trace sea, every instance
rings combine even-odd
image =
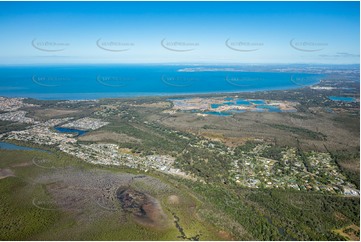
[[[58,65],[0,66],[0,96],[11,97],[27,97],[44,100],[77,100],[107,98],[147,96],[170,96],[190,94],[231,93],[270,90],[281,90],[298,88],[316,84],[320,81],[322,75],[301,73],[269,72],[254,72],[233,70],[229,68],[223,68],[191,69],[193,66],[175,65],[140,65]]]

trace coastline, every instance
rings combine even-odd
[[[249,93],[265,91],[290,90],[318,84],[326,74],[319,70],[306,70],[301,71],[294,69],[268,67],[263,69],[253,67],[240,72],[229,71],[235,67],[208,67],[214,71],[208,72],[178,72],[188,66],[151,66],[135,65],[131,66],[125,65],[100,65],[92,66],[47,66],[0,68],[2,86],[0,90],[0,95],[5,97],[30,98],[41,100],[79,100],[121,98],[168,97],[206,95],[230,95],[238,93]]]
[[[85,101],[105,99],[124,99],[131,98],[129,99],[146,98],[171,98],[192,97],[201,96],[205,97],[210,96],[215,96],[232,95],[252,93],[258,92],[279,91],[298,90],[296,89],[308,88],[316,85],[320,83],[321,79],[314,83],[306,85],[300,85],[290,86],[271,88],[259,88],[248,90],[243,90],[215,92],[192,92],[158,93],[126,93],[110,92],[88,93],[58,93],[36,94],[13,94],[9,95],[5,94],[0,94],[0,97],[11,98],[18,98],[33,99],[43,101]]]

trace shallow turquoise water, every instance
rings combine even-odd
[[[260,105],[265,104],[267,103],[263,100],[249,100],[250,102],[256,105]]]
[[[0,96],[15,97],[30,97],[40,99],[90,99],[120,97],[153,96],[210,93],[228,93],[267,90],[280,90],[298,88],[307,85],[312,85],[319,82],[321,75],[298,73],[264,72],[238,72],[226,71],[196,72],[180,72],[179,70],[188,67],[183,65],[142,65],[138,64],[128,65],[56,65],[34,66],[0,66],[0,79],[1,85]],[[297,84],[292,80],[296,76],[298,80]],[[228,98],[224,101],[232,101]]]
[[[270,105],[258,105],[255,107],[262,109],[268,110],[270,112],[281,112],[281,111],[278,107]]]
[[[211,108],[215,109],[221,106],[223,106],[223,104],[211,104]]]
[[[231,116],[232,114],[224,112],[217,112],[213,111],[209,111],[207,112],[203,112],[206,114],[218,116]]]
[[[252,105],[249,101],[242,99],[238,99],[236,102],[237,105],[243,105],[247,106]]]
[[[225,102],[222,104],[227,105],[234,105],[234,102]]]

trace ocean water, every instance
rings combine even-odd
[[[76,99],[90,99],[119,97],[152,96],[207,93],[225,93],[268,90],[292,89],[317,84],[322,76],[313,74],[258,72],[242,72],[222,71],[200,72],[179,72],[178,70],[188,66],[164,65],[65,65],[52,66],[0,66],[0,96],[13,97],[28,97],[40,99],[62,99],[67,100]]]

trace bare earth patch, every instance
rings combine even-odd
[[[229,241],[234,239],[232,237],[229,233],[228,233],[225,231],[222,230],[218,232],[218,235],[225,240]]]
[[[352,172],[359,172],[360,170],[360,162],[359,164],[358,160],[350,160],[347,162],[340,162],[340,166],[344,167],[343,168]]]
[[[22,162],[24,163],[15,164],[10,167],[24,167],[32,165],[34,163],[28,162]]]
[[[91,171],[68,168],[69,167],[49,171],[49,172],[40,176],[35,180],[37,184],[44,184],[51,199],[40,196],[34,197],[33,204],[39,208],[50,210],[58,209],[69,212],[76,219],[78,224],[84,224],[103,218],[117,217],[117,221],[121,224],[127,222],[127,218],[126,214],[130,214],[135,222],[140,225],[154,229],[167,229],[170,223],[160,204],[157,199],[150,195],[149,189],[155,188],[156,192],[167,192],[170,188],[165,184],[154,178],[146,176],[138,176],[126,173],[116,173],[95,169]],[[119,199],[120,191],[124,191],[123,195],[123,199]]]
[[[87,133],[87,134],[80,137],[79,138],[80,141],[89,141],[94,142],[105,141],[109,141],[122,142],[120,143],[127,142],[140,142],[142,141],[138,139],[127,135],[114,132],[100,131],[95,131],[97,132],[93,132]]]
[[[35,112],[36,116],[44,117],[49,118],[64,116],[68,116],[67,115],[79,112],[79,110],[63,109],[37,109]]]
[[[171,204],[175,205],[179,204],[180,200],[178,196],[174,195],[172,195],[168,197],[168,203]]]
[[[159,203],[156,199],[145,193],[129,188],[120,187],[117,192],[117,197],[119,200],[123,209],[128,212],[132,214],[136,222],[142,225],[147,227],[158,228],[165,228],[168,224],[168,220],[166,215],[163,211]]]
[[[170,108],[171,104],[168,102],[156,102],[154,103],[147,103],[135,105],[134,104],[130,106],[140,107],[153,108]]]
[[[360,229],[357,225],[353,224],[346,227],[340,229],[334,230],[334,232],[339,234],[344,237],[348,240],[354,241],[358,241],[360,240],[360,236],[359,235]]]

